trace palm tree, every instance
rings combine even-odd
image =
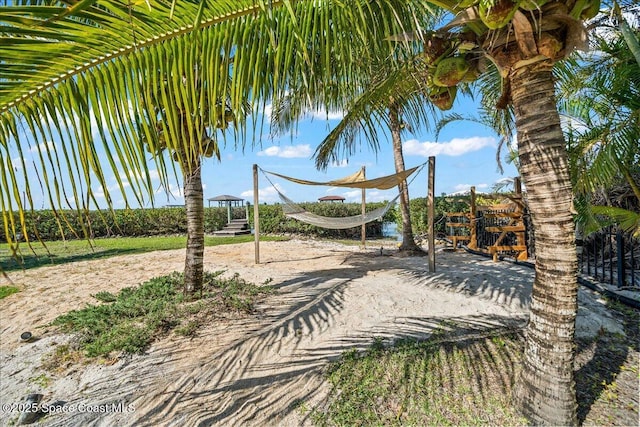
[[[3,172],[3,215],[19,204],[7,195],[18,187],[7,148],[19,144],[17,121],[31,123],[43,142],[46,132],[36,128],[42,117],[62,119],[86,141],[92,141],[84,116],[103,99],[119,100],[95,112],[111,116],[115,104],[128,111],[127,100],[132,99],[132,109],[139,114],[144,110],[131,83],[144,80],[141,65],[155,61],[155,65],[183,66],[184,33],[204,34],[202,55],[235,52],[231,97],[233,107],[248,99],[281,98],[288,88],[305,87],[310,98],[330,107],[345,96],[344,80],[363,78],[354,58],[365,58],[387,47],[386,36],[413,31],[430,12],[423,1],[354,2],[348,5],[301,1],[293,3],[275,0],[267,4],[237,1],[203,2],[199,4],[175,2],[178,25],[165,19],[171,12],[169,3],[156,8],[108,1],[86,8],[87,2],[56,10],[53,17],[34,31],[32,21],[53,15],[44,9],[31,9],[29,17],[3,14],[4,23],[17,27],[12,34],[17,42],[0,46],[1,65],[0,86],[0,157],[10,172]],[[522,372],[515,387],[515,402],[532,423],[560,425],[576,424],[576,405],[573,375],[575,317],[577,312],[576,257],[571,209],[572,195],[567,153],[555,98],[553,65],[586,39],[583,21],[598,11],[598,1],[430,0],[456,15],[452,22],[435,33],[422,37],[427,49],[425,59],[432,73],[427,83],[432,103],[446,106],[455,95],[457,82],[482,70],[477,65],[485,56],[495,64],[504,82],[499,108],[512,108],[517,129],[519,158],[536,234],[536,268]],[[101,183],[105,178],[91,144],[79,148],[77,165]],[[117,93],[96,91],[95,77],[110,83],[115,72],[124,73],[123,89],[113,82],[107,87]],[[126,158],[130,170],[146,170],[135,143],[127,145],[134,148]],[[212,100],[225,92],[210,72],[206,80],[211,82]],[[55,63],[33,48],[47,44],[57,56]],[[306,81],[302,70],[312,69],[315,79]],[[161,45],[178,58],[157,54]],[[218,65],[215,59],[204,57],[202,63]],[[4,215],[6,228],[15,226]],[[212,119],[221,111],[213,108]],[[336,86],[317,82],[339,82]],[[70,120],[77,113],[81,120]]]
[[[203,191],[201,174],[203,157],[216,157],[220,162],[220,146],[218,142],[218,131],[225,131],[230,124],[237,123],[236,115],[230,108],[230,100],[209,99],[205,96],[209,94],[201,89],[202,83],[197,70],[204,64],[197,64],[194,71],[192,96],[196,102],[190,103],[178,103],[170,110],[165,109],[161,100],[163,95],[175,99],[176,95],[172,85],[165,81],[157,88],[151,87],[140,92],[153,94],[148,101],[156,115],[147,119],[155,122],[155,126],[149,126],[152,132],[149,140],[145,142],[145,149],[157,156],[163,155],[165,151],[170,151],[170,157],[181,168],[187,224],[187,242],[184,275],[184,294],[191,296],[202,290],[204,254],[204,214]],[[171,134],[167,124],[171,119],[171,115],[178,124],[179,138],[192,142],[180,144],[171,143]],[[213,103],[220,112],[220,116],[216,117],[215,123],[208,122],[208,110]],[[224,80],[229,71],[221,67],[220,76]],[[243,117],[247,114],[246,105],[244,110],[239,112]],[[187,80],[186,73],[183,73],[183,81]],[[193,141],[201,141],[194,145]],[[141,132],[144,140],[145,135]],[[226,77],[228,83],[230,78]]]
[[[245,144],[247,100],[257,110],[268,98],[281,96],[288,87],[314,82],[300,82],[300,70],[310,67],[316,70],[313,81],[335,80],[335,73],[350,73],[357,77],[355,64],[344,64],[339,70],[327,62],[335,59],[320,53],[335,45],[335,54],[343,58],[363,57],[393,46],[385,37],[419,22],[413,9],[399,1],[352,10],[341,5],[310,5],[301,2],[292,9],[275,7],[288,2],[220,1],[197,4],[162,2],[149,5],[114,0],[99,3],[88,1],[75,4],[30,2],[9,4],[2,15],[6,43],[0,49],[0,159],[2,163],[0,200],[8,240],[20,232],[29,237],[22,215],[17,223],[9,213],[30,209],[32,179],[24,162],[23,146],[42,147],[41,155],[34,167],[52,208],[59,214],[62,229],[65,205],[82,212],[99,205],[95,189],[103,190],[108,207],[112,199],[107,181],[111,172],[129,207],[125,189],[130,183],[138,204],[153,203],[154,190],[149,165],[154,165],[166,189],[171,172],[182,176],[188,223],[188,239],[185,266],[185,292],[193,293],[201,286],[203,251],[201,159],[204,154],[220,154],[214,124],[231,114],[237,143]],[[373,27],[353,39],[350,45],[337,42],[352,29],[353,22],[370,22],[378,19],[385,23],[382,29]],[[304,46],[295,30],[300,27],[317,35]],[[316,86],[317,93],[340,94],[343,89]],[[165,153],[171,154],[181,173],[166,161]],[[18,197],[24,188],[26,198]],[[20,132],[21,125],[29,132]]]
[[[377,127],[380,123],[390,129],[394,158],[394,162],[396,173],[404,171],[405,167],[402,145],[402,131],[428,126],[432,116],[435,112],[433,107],[426,99],[427,94],[420,76],[424,75],[424,66],[414,55],[408,58],[402,58],[399,66],[377,58],[371,69],[370,80],[364,88],[352,88],[354,99],[344,100],[343,110],[347,111],[344,117],[318,146],[314,154],[317,169],[325,170],[332,162],[337,162],[354,153],[362,137],[373,151],[378,151],[380,137]],[[305,113],[308,106],[308,95],[303,88],[289,93],[284,99],[275,100],[271,123],[272,130],[276,132],[285,132]],[[410,215],[408,186],[405,179],[398,186],[400,197],[400,208],[402,223],[402,242],[398,250],[410,254],[425,254],[415,242]]]

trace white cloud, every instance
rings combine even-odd
[[[270,102],[269,104],[265,105],[264,109],[261,113],[265,115],[264,116],[270,119],[272,115],[272,112],[273,106]]]
[[[259,203],[271,203],[280,201],[278,194],[279,190],[283,195],[287,192],[278,184],[274,184],[276,185],[278,191],[273,186],[263,188],[259,188],[258,195]],[[252,204],[254,195],[253,190],[248,190],[241,193],[241,197],[247,198],[251,200]]]
[[[45,152],[47,149],[52,150],[55,148],[55,143],[52,141],[46,141],[44,142],[39,144],[33,147],[31,147],[29,151],[33,153],[41,152]]]
[[[343,159],[339,161],[334,161],[330,163],[329,167],[337,168],[341,168],[348,167],[349,165],[348,159]]]
[[[490,185],[486,183],[482,183],[478,184],[458,184],[454,186],[454,193],[467,193],[469,192],[471,187],[474,186],[476,187],[476,190],[482,190],[489,189]]]
[[[367,193],[366,198],[366,202],[381,202],[387,200],[389,200],[395,196],[390,197],[388,196],[390,195],[380,191],[371,191]]]
[[[311,147],[307,143],[302,145],[286,146],[287,147],[271,146],[264,150],[257,153],[260,156],[276,157],[287,158],[309,158],[312,153]]]
[[[361,202],[362,192],[361,188],[356,190],[353,190],[345,192],[341,195],[348,201],[353,202]]]
[[[344,118],[345,114],[344,110],[336,111],[327,111],[323,109],[313,110],[308,109],[304,112],[302,117],[311,117],[312,119],[331,120],[340,120]],[[271,119],[273,112],[273,104],[269,103],[262,110],[258,109],[257,110],[258,113],[262,113],[266,118]]]
[[[403,143],[403,151],[405,155],[414,155],[426,157],[440,155],[455,156],[459,156],[482,149],[486,147],[496,147],[497,143],[496,139],[492,137],[473,137],[469,138],[455,138],[447,142],[420,142],[414,139],[409,140]]]
[[[168,198],[175,198],[180,199],[183,197],[182,190],[181,186],[180,186],[176,184],[170,184],[168,189],[163,186],[160,186],[155,192],[155,194],[166,194]]]
[[[345,115],[345,111],[330,111],[328,112],[323,110],[321,111],[315,111],[307,113],[309,114],[314,118],[325,120],[341,120],[343,119]]]

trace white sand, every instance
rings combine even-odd
[[[69,338],[40,327],[63,313],[97,301],[91,296],[100,291],[115,291],[183,268],[184,250],[165,251],[46,267],[11,274],[13,279],[23,290],[0,301],[0,404],[19,403],[28,393],[42,392],[44,405],[62,401],[69,412],[49,415],[39,425],[109,426],[122,425],[176,426],[197,425],[301,425],[307,422],[297,403],[304,401],[307,408],[321,401],[328,389],[321,379],[324,366],[347,349],[368,347],[376,336],[389,341],[404,337],[427,338],[437,327],[450,329],[457,335],[484,333],[498,328],[523,326],[526,321],[533,270],[506,262],[499,263],[462,252],[437,254],[437,273],[427,273],[426,258],[398,257],[393,245],[388,243],[381,256],[379,244],[367,249],[313,241],[262,242],[260,265],[254,263],[253,243],[210,247],[205,252],[205,269],[213,271],[223,269],[259,284],[269,279],[277,291],[259,307],[259,314],[249,318],[211,322],[192,339],[172,335],[154,344],[145,354],[115,359],[110,363],[75,366],[58,375],[40,369],[42,357]],[[580,290],[579,334],[593,335],[601,328],[622,333],[622,325],[610,316],[602,304],[590,291]],[[121,404],[113,413],[79,412],[83,405],[104,405]],[[40,339],[28,344],[18,342],[20,333],[26,330],[34,332]],[[1,410],[0,421],[4,426],[19,415]]]

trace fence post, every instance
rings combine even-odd
[[[469,249],[478,249],[477,230],[477,220],[476,197],[476,189],[474,185],[470,189],[470,241],[468,245]]]
[[[616,237],[616,242],[617,264],[617,285],[619,288],[625,286],[626,284],[625,259],[624,248],[624,237],[621,230],[617,228]]]

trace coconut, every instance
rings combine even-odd
[[[445,111],[451,109],[453,105],[457,91],[457,87],[452,87],[444,88],[436,87],[430,91],[429,98],[432,103],[441,110]]]
[[[492,5],[488,5],[484,2],[479,4],[479,15],[484,24],[490,29],[498,29],[507,25],[512,19],[519,6],[519,1],[507,0],[498,0]]]
[[[441,37],[433,34],[427,38],[424,43],[423,55],[424,55],[427,64],[432,65],[436,64],[442,57],[451,47],[450,41]]]
[[[216,146],[214,142],[212,141],[210,141],[204,148],[203,155],[204,153],[204,156],[209,158],[213,156]]]
[[[469,65],[464,57],[452,57],[443,59],[439,62],[437,67],[433,76],[433,83],[438,86],[443,87],[449,87],[457,85],[464,77],[469,70]]]

